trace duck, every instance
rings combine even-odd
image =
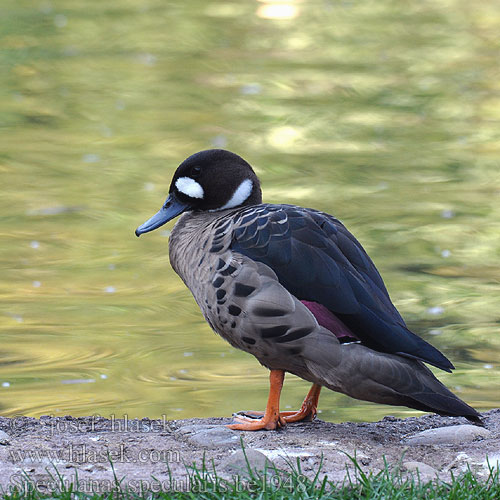
[[[382,404],[401,406],[445,416],[463,417],[476,424],[481,424],[480,414],[443,385],[426,364],[450,373],[455,367],[440,351],[410,330],[391,300],[381,275],[359,242],[336,217],[318,210],[289,204],[263,204],[260,182],[251,165],[237,154],[223,149],[209,149],[192,154],[180,164],[173,175],[166,201],[158,212],[135,230],[137,236],[150,232],[179,216],[169,236],[169,257],[171,266],[191,292],[209,327],[234,347],[253,355],[269,372],[269,397],[264,411],[241,411],[234,413],[230,429],[244,431],[281,429],[290,423],[315,420],[320,394],[323,387],[357,399]],[[286,372],[312,383],[311,388],[298,411],[280,411],[280,398]]]

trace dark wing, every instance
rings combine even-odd
[[[314,301],[326,307],[346,325],[368,347],[381,352],[400,354],[422,360],[447,371],[453,369],[451,362],[435,348],[407,329],[404,321],[392,303],[382,279],[375,266],[360,244],[338,220],[327,214],[315,210],[287,205],[261,205],[240,210],[234,217],[235,228],[232,236],[231,249],[268,266],[275,272],[281,284],[299,300]]]

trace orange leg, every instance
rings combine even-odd
[[[287,423],[297,422],[302,421],[311,421],[315,419],[317,414],[317,408],[321,389],[321,385],[313,384],[306,397],[304,400],[300,410],[296,412],[285,412],[281,413]]]
[[[286,423],[292,423],[302,421],[313,421],[317,414],[317,408],[321,389],[321,385],[313,384],[302,404],[301,409],[297,411],[288,411],[280,412],[280,416],[284,419]],[[235,415],[241,420],[253,420],[261,418],[264,414],[263,412],[249,411],[241,412]]]
[[[270,375],[270,390],[266,409],[262,418],[256,419],[246,418],[243,416],[236,415],[235,418],[236,423],[228,425],[227,427],[234,430],[242,430],[251,431],[264,429],[267,430],[274,430],[285,426],[287,424],[280,415],[279,408],[279,402],[285,374],[284,370],[271,370]]]

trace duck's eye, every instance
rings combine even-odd
[[[201,167],[197,166],[194,166],[191,170],[191,177],[195,178],[199,176],[200,175],[202,170]]]

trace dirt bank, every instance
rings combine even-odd
[[[210,470],[213,463],[220,476],[231,478],[242,466],[241,439],[253,466],[260,468],[267,459],[278,467],[286,469],[299,458],[303,473],[311,476],[323,458],[323,472],[332,480],[342,480],[351,461],[346,454],[355,455],[364,469],[376,471],[384,467],[384,458],[391,466],[401,464],[407,471],[418,469],[424,478],[438,477],[445,479],[469,467],[479,475],[487,476],[489,462],[494,466],[500,459],[500,408],[484,413],[485,428],[470,426],[466,420],[433,416],[403,419],[388,417],[379,422],[334,424],[321,421],[289,425],[286,429],[276,432],[242,432],[232,431],[223,426],[231,419],[219,418],[164,421],[145,418],[141,420],[111,420],[100,417],[42,417],[38,419],[27,417],[8,418],[0,417],[0,484],[4,490],[16,485],[25,486],[26,476],[41,491],[52,488],[57,472],[68,484],[77,478],[83,490],[108,490],[118,477],[123,487],[138,488],[142,480],[144,487],[170,489],[187,489],[189,485],[186,465],[201,464],[204,456]]]

